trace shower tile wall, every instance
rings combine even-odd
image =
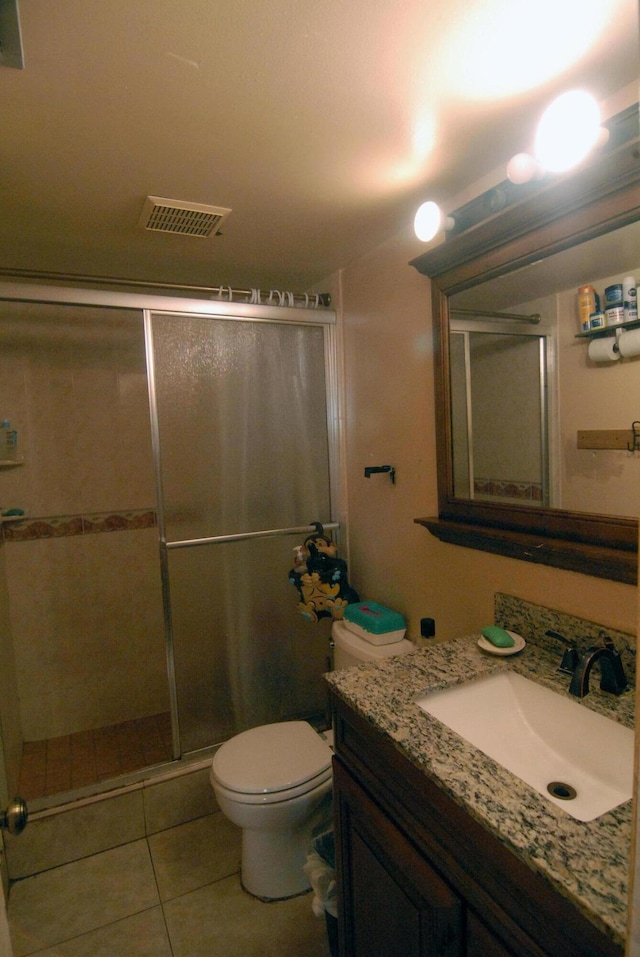
[[[132,312],[29,304],[3,304],[0,314],[0,418],[8,418],[17,430],[22,467],[0,469],[0,508],[26,508],[28,521],[4,526],[3,561],[15,658],[22,736],[27,742],[167,711],[168,703],[157,537],[154,527],[155,500],[142,323],[141,315]]]
[[[7,574],[24,739],[30,741],[58,736],[168,710],[160,597],[156,529],[121,531],[111,534],[90,534],[5,544]]]

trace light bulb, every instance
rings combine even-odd
[[[417,237],[423,242],[427,242],[434,238],[442,228],[446,230],[453,228],[454,224],[454,218],[445,216],[439,206],[433,201],[427,201],[420,206],[415,214],[414,223],[414,230]]]
[[[535,156],[543,168],[552,172],[565,172],[581,162],[596,144],[600,136],[600,114],[598,105],[594,98],[585,91],[573,90],[561,95],[553,101],[543,114],[537,129],[535,139]]]
[[[530,154],[522,152],[517,154],[512,157],[507,166],[507,176],[510,181],[515,184],[523,184],[528,182],[534,178],[539,171],[537,162]]]

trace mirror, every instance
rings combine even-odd
[[[417,520],[443,540],[630,583],[637,578],[637,517],[640,513],[640,452],[627,451],[634,421],[640,420],[640,394],[637,388],[640,354],[603,362],[594,358],[591,342],[602,341],[595,351],[607,354],[622,330],[582,334],[577,308],[577,287],[590,282],[600,294],[630,274],[640,280],[640,167],[635,110],[635,135],[572,175],[538,186],[500,211],[413,261],[412,265],[431,278],[436,364],[439,516]],[[638,322],[623,328],[632,333]]]
[[[615,361],[593,359],[589,345],[595,337],[581,332],[577,288],[592,283],[604,308],[605,290],[620,286],[627,275],[640,277],[640,221],[618,229],[453,296],[449,298],[450,370],[452,388],[454,497],[523,503],[634,518],[640,515],[640,454],[629,453],[617,433],[630,432],[632,423],[640,418],[640,355],[616,356]],[[618,335],[629,327],[622,324],[596,336],[607,356]],[[464,416],[455,411],[465,396]],[[534,316],[534,322],[520,321],[516,317]]]

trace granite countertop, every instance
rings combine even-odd
[[[628,876],[632,823],[631,800],[587,824],[576,820],[434,718],[421,711],[415,703],[416,696],[504,669],[513,670],[568,696],[569,677],[558,672],[559,657],[531,643],[518,655],[500,657],[483,652],[477,645],[478,634],[445,642],[405,655],[333,672],[325,676],[331,688],[472,816],[573,903],[598,928],[623,946],[626,934]],[[619,697],[600,692],[597,675],[593,675],[590,694],[580,703],[633,728],[635,693],[629,690]]]

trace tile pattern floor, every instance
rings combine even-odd
[[[113,777],[135,771],[171,759],[172,744],[170,713],[165,713],[50,739],[24,743],[19,782],[19,792],[27,801],[79,788]]]
[[[218,957],[330,957],[325,922],[311,914],[311,892],[284,902],[262,903],[244,892],[239,880],[240,832],[219,811],[150,836],[43,872],[12,884],[8,912],[15,957]]]

